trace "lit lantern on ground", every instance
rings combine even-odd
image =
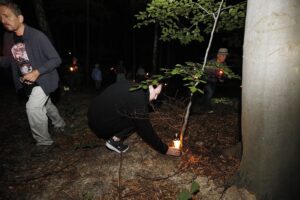
[[[180,149],[181,145],[180,138],[179,140],[178,135],[176,132],[175,137],[174,141],[173,139],[174,146],[176,149]]]
[[[175,139],[174,141],[173,139],[174,146],[176,149],[180,149],[180,140],[179,139]]]

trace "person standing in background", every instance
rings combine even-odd
[[[95,86],[96,90],[100,90],[102,81],[102,73],[100,67],[101,66],[97,63],[96,63],[92,71],[91,76],[95,84]]]
[[[116,80],[117,82],[120,81],[126,80],[126,70],[123,64],[123,60],[120,60],[118,65],[116,69]]]
[[[141,65],[140,64],[137,70],[136,77],[136,82],[140,82],[146,80],[146,73],[144,67]]]
[[[213,96],[218,82],[224,82],[223,78],[224,78],[222,71],[220,71],[215,67],[218,66],[226,65],[226,59],[228,55],[228,49],[226,48],[220,48],[218,51],[216,58],[209,61],[204,71],[204,79],[206,82],[203,89],[204,89],[204,95],[202,99],[202,101],[206,111],[209,113],[213,113],[214,112],[212,107],[211,100]]]

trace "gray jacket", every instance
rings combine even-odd
[[[37,82],[40,85],[47,96],[52,92],[56,90],[58,86],[59,77],[56,69],[61,63],[61,59],[57,52],[46,35],[40,31],[29,26],[25,24],[25,28],[23,37],[27,54],[30,62],[33,68],[38,70],[40,73],[39,79],[38,77]],[[19,79],[19,69],[15,62],[15,61],[11,52],[11,49],[14,44],[14,32],[5,32],[4,37],[3,54],[6,58],[6,61],[3,57],[0,62],[3,66],[8,60],[12,68],[12,74],[16,89],[20,89],[23,87]]]

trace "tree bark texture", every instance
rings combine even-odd
[[[299,173],[300,167],[299,163],[300,157],[300,68],[300,4],[299,0],[253,0],[248,1],[244,45],[242,93],[242,127],[243,155],[239,174],[240,182],[251,190],[254,191],[259,199],[295,199],[299,197],[300,185]]]

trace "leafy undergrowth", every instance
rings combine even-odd
[[[18,102],[12,93],[7,95],[1,101],[0,109],[1,109],[0,119],[2,123],[0,130],[1,147],[0,156],[1,163],[0,170],[0,199],[105,199],[175,199],[183,188],[189,188],[194,179],[200,184],[200,192],[192,198],[196,199],[220,199],[224,190],[224,182],[236,172],[239,166],[239,159],[231,156],[222,155],[222,150],[232,146],[237,143],[239,128],[239,115],[231,104],[215,104],[215,112],[211,114],[203,113],[191,115],[189,125],[184,144],[183,155],[179,158],[171,157],[159,154],[142,141],[136,134],[131,135],[126,141],[130,148],[125,154],[119,154],[107,150],[104,145],[105,141],[96,137],[88,127],[86,115],[89,103],[96,94],[91,92],[75,92],[63,95],[58,105],[61,114],[67,122],[68,126],[64,133],[55,133],[49,124],[49,130],[54,140],[57,145],[51,153],[41,156],[32,156],[35,146],[34,141],[31,136],[25,111],[25,101]],[[151,122],[163,140],[171,146],[175,133],[179,133],[184,114],[184,103],[166,97],[151,114]]]

